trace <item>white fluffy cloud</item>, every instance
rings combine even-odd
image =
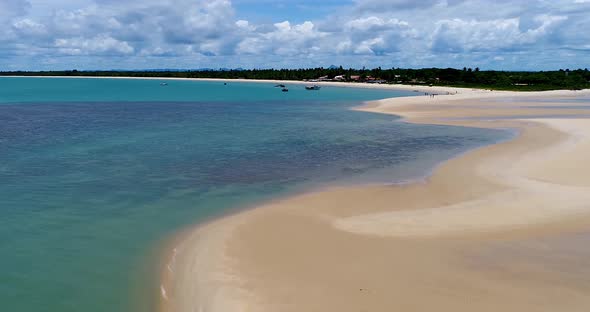
[[[248,27],[248,32],[244,33],[244,37],[237,46],[236,53],[257,54],[273,54],[278,56],[307,55],[312,54],[318,51],[322,50],[322,39],[326,37],[326,33],[318,31],[315,25],[309,21],[293,25],[288,20],[283,22],[275,23],[270,30],[266,30],[256,31],[256,28]]]
[[[175,67],[292,67],[340,64],[347,66],[403,66],[412,67],[435,66],[463,66],[533,68],[540,66],[573,67],[590,62],[590,35],[579,30],[590,28],[590,2],[585,0],[532,1],[490,0],[429,0],[421,1],[399,0],[355,0],[346,7],[311,17],[296,15],[285,18],[283,10],[277,21],[274,14],[243,11],[243,6],[236,6],[229,0],[83,0],[75,1],[57,0],[50,2],[43,0],[0,0],[0,69],[42,69],[46,66],[62,68],[74,64],[88,68],[95,64],[120,68]],[[558,55],[573,53],[576,57],[565,60]],[[322,11],[322,3],[317,2],[317,11]],[[257,1],[251,0],[243,3],[252,5]]]
[[[385,19],[373,16],[368,17],[360,18],[348,21],[344,25],[345,30],[351,31],[376,32],[392,30],[394,29],[407,27],[410,23],[393,18]]]
[[[85,38],[77,37],[79,38],[56,39],[54,43],[55,46],[61,53],[69,55],[122,55],[134,53],[134,48],[129,43],[121,41],[105,35],[99,35],[93,38]]]
[[[561,22],[568,19],[564,16],[557,16],[539,15],[534,18],[541,23],[535,28],[522,30],[519,18],[514,18],[482,21],[457,19],[449,20],[442,20],[437,22],[432,41],[432,49],[437,52],[465,52],[484,51],[488,52],[512,50],[523,50],[526,46],[540,42],[553,28]]]

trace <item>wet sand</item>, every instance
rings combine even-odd
[[[520,311],[588,311],[590,305],[590,226],[590,130],[590,120],[577,117],[590,114],[590,109],[556,109],[552,99],[590,95],[589,91],[569,92],[516,93],[465,90],[455,95],[389,99],[370,103],[358,110],[400,115],[410,122],[463,126],[518,129],[519,135],[513,140],[474,150],[444,163],[424,182],[405,185],[350,187],[325,189],[285,199],[216,220],[184,233],[165,274],[163,311]]]

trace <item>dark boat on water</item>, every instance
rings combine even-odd
[[[275,85],[275,87],[285,88],[285,85],[283,84],[277,84],[279,85]]]
[[[312,85],[314,86],[306,86],[305,89],[308,90],[320,90],[320,86],[316,85]]]
[[[282,88],[282,90],[280,91],[285,92],[286,92],[290,91],[286,88]]]

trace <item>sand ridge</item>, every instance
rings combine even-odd
[[[442,164],[425,183],[396,186],[374,186],[325,189],[277,201],[261,207],[216,220],[191,232],[179,245],[172,282],[168,287],[166,311],[539,311],[587,311],[590,307],[590,273],[585,265],[590,259],[590,252],[583,248],[590,239],[590,174],[590,165],[583,161],[590,158],[590,120],[577,118],[590,110],[554,109],[558,99],[590,94],[586,92],[561,91],[537,93],[515,93],[463,90],[462,93],[435,97],[396,98],[370,103],[359,110],[400,115],[410,122],[482,127],[519,129],[520,133],[514,140],[478,149]]]
[[[479,164],[479,172],[489,179],[503,185],[510,186],[508,190],[473,200],[449,205],[416,210],[405,210],[368,214],[338,219],[333,222],[334,226],[339,229],[356,233],[383,236],[440,236],[448,234],[459,234],[466,231],[488,231],[515,228],[532,224],[550,223],[559,218],[576,217],[580,214],[589,214],[590,192],[589,185],[583,186],[559,183],[550,179],[541,180],[529,175],[528,171],[547,172],[547,163],[556,163],[555,158],[570,154],[570,159],[559,159],[559,163],[581,163],[571,159],[582,154],[575,151],[582,145],[587,146],[590,142],[589,121],[582,119],[567,120],[557,119],[532,119],[528,121],[546,124],[571,135],[567,140],[551,148],[517,155],[509,159],[490,159]],[[561,174],[564,170],[559,166],[554,174]]]

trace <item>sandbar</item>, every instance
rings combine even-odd
[[[388,99],[368,103],[357,110],[402,116],[406,122],[489,128],[515,129],[519,134],[512,140],[476,149],[443,163],[424,181],[401,185],[376,185],[325,188],[279,200],[197,226],[186,232],[172,249],[163,289],[162,311],[189,311],[222,312],[243,311],[454,311],[590,311],[590,199],[590,118],[590,110],[581,105],[579,109],[558,109],[562,98],[590,97],[590,91],[557,91],[524,93],[440,88],[440,95]]]

